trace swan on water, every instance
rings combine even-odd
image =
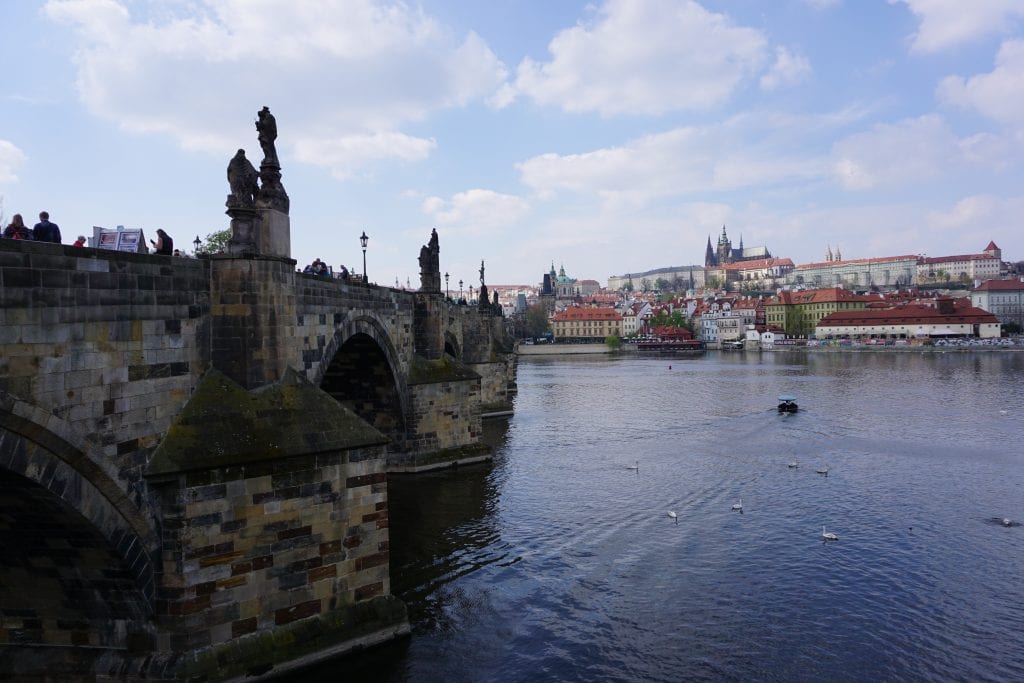
[[[816,471],[817,473],[825,475],[828,475],[830,469],[826,466],[823,467],[819,467]]]
[[[1012,526],[1013,523],[1011,519],[1007,518],[1002,518],[1001,523],[1002,525],[1008,527]]]
[[[788,463],[788,467],[791,468],[797,468],[798,466],[798,461],[792,461]]]
[[[637,470],[637,472],[639,468],[639,464],[637,460],[634,465],[627,465],[627,469],[632,470]]]
[[[673,511],[668,511],[668,517],[672,518],[675,522],[677,524],[678,524],[677,513]]]
[[[738,503],[732,505],[732,509],[742,511],[743,507],[742,500],[741,498]]]
[[[838,536],[834,533],[830,532],[826,532],[825,525],[822,528],[822,537],[824,541],[834,541],[838,540]]]

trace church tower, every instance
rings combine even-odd
[[[708,237],[705,258],[705,267],[713,267],[718,265],[716,256],[711,243],[710,234]]]
[[[724,265],[732,262],[732,249],[731,242],[727,237],[725,224],[723,225],[722,236],[719,238],[717,247],[717,265]]]

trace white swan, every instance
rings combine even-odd
[[[830,469],[826,466],[823,467],[819,467],[816,471],[817,473],[825,475],[828,475]]]
[[[1009,527],[1012,526],[1013,522],[1008,518],[1003,518],[1001,522],[1003,526]]]
[[[834,541],[838,540],[838,536],[834,533],[830,532],[826,532],[824,525],[822,528],[822,537],[824,541]]]
[[[798,466],[798,461],[795,461],[795,460],[788,463],[788,467],[791,468],[797,468]]]
[[[678,524],[677,513],[673,511],[668,511],[668,517],[672,518],[675,522],[677,524]]]
[[[737,510],[742,511],[743,507],[742,500],[741,498],[738,503],[732,505],[732,510]]]
[[[632,470],[637,470],[637,472],[639,468],[639,464],[637,460],[634,465],[631,466],[627,465],[627,469]]]

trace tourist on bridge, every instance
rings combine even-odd
[[[156,249],[155,253],[161,255],[173,255],[173,239],[162,229],[157,229],[158,240],[150,240]]]
[[[33,236],[36,241],[60,244],[62,241],[60,230],[57,224],[50,222],[48,212],[42,211],[39,215],[40,222],[35,225],[33,229]]]
[[[32,240],[33,238],[23,220],[21,214],[13,214],[12,221],[3,231],[3,237],[7,239],[11,239]]]
[[[73,244],[73,246],[78,247],[84,247],[86,244],[86,238],[84,235],[80,235]]]

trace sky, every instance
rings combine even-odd
[[[761,246],[798,264],[821,261],[829,247],[847,259],[909,254],[936,256],[979,253],[994,239],[1008,261],[1024,259],[1024,5],[1022,0],[614,0],[426,0],[422,3],[363,0],[5,0],[1,2],[0,191],[6,221],[21,212],[30,226],[47,209],[69,243],[95,226],[164,229],[182,246],[228,226],[226,165],[240,147],[257,167],[262,157],[254,124],[257,110],[267,105],[276,117],[283,184],[291,199],[291,249],[300,267],[316,258],[362,271],[359,234],[367,232],[367,275],[381,285],[418,285],[418,251],[438,229],[441,271],[450,273],[450,286],[477,284],[482,259],[488,284],[537,284],[553,263],[573,277],[596,280],[668,266],[702,264],[706,243],[726,228],[734,245]]]

